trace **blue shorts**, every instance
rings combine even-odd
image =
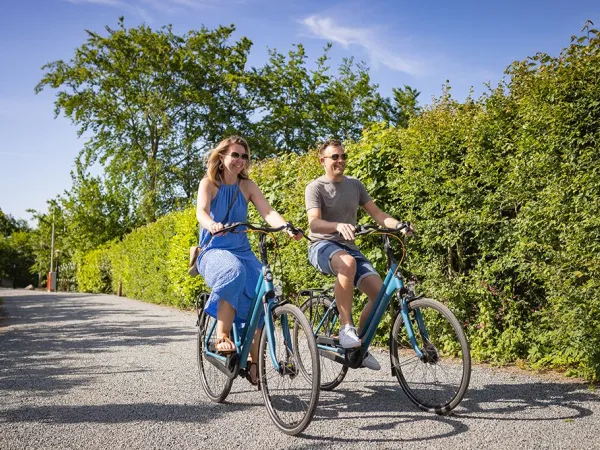
[[[357,266],[356,272],[354,280],[354,284],[357,288],[362,280],[368,276],[378,274],[372,264],[360,251],[352,249],[334,241],[326,240],[322,240],[309,247],[308,256],[309,262],[322,273],[332,275],[337,275],[333,270],[331,266],[331,260],[334,255],[339,252],[344,251],[355,258]]]

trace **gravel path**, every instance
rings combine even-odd
[[[440,417],[421,411],[412,405],[390,373],[387,351],[374,351],[382,366],[382,371],[357,370],[350,372],[343,383],[332,393],[322,392],[316,416],[303,435],[292,437],[280,433],[268,418],[260,392],[253,390],[247,381],[238,378],[225,404],[212,404],[205,396],[198,381],[195,359],[195,319],[193,314],[165,307],[108,295],[50,293],[0,289],[5,317],[0,315],[0,449],[166,449],[224,449],[401,448],[563,448],[567,449],[600,448],[600,393],[583,383],[563,379],[479,366],[474,367],[470,388],[463,402],[450,416]]]

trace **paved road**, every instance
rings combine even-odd
[[[191,313],[114,296],[36,292],[0,289],[5,318],[0,318],[0,449],[107,449],[219,449],[241,448],[252,449],[409,448],[566,448],[600,448],[600,393],[581,383],[511,371],[475,366],[469,392],[461,405],[450,416],[440,417],[420,411],[410,403],[390,374],[386,351],[376,353],[383,367],[380,372],[364,370],[351,371],[342,385],[332,393],[322,393],[316,417],[301,437],[291,437],[278,432],[267,416],[260,393],[242,379],[236,381],[226,404],[216,405],[207,400],[198,382],[195,361],[195,319]]]

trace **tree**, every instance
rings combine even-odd
[[[371,83],[368,67],[361,63],[355,64],[352,58],[344,59],[338,68],[337,74],[330,74],[328,52],[332,44],[326,46],[323,54],[316,61],[314,69],[307,69],[307,56],[302,45],[298,44],[286,56],[271,49],[269,62],[259,69],[254,69],[249,77],[248,89],[252,97],[258,119],[256,126],[256,134],[263,138],[259,156],[266,156],[286,152],[303,153],[314,147],[318,141],[331,137],[336,137],[345,140],[358,140],[364,127],[389,117],[389,102],[377,92],[378,85]]]
[[[141,224],[140,219],[129,208],[132,202],[130,198],[131,192],[119,184],[112,183],[110,179],[105,181],[99,176],[91,176],[84,172],[80,164],[76,164],[76,171],[71,173],[74,186],[57,200],[61,207],[65,231],[64,243],[70,254],[89,251],[108,241],[125,235]]]
[[[388,103],[377,91],[378,85],[371,82],[368,67],[363,63],[355,64],[353,58],[344,58],[338,69],[338,74],[330,82],[323,93],[320,104],[321,108],[321,116],[323,120],[321,134],[325,137],[335,137],[345,140],[358,141],[364,128],[374,123],[384,120],[389,109]]]
[[[28,231],[29,228],[26,221],[22,219],[15,219],[11,214],[5,214],[0,208],[0,236],[10,236],[13,232],[18,231]]]
[[[415,117],[419,112],[418,99],[420,92],[413,88],[405,84],[403,88],[393,88],[393,104],[390,105],[390,112],[388,120],[397,126],[403,128],[408,128],[409,121],[411,117]]]
[[[91,133],[79,158],[84,171],[96,163],[103,165],[108,183],[128,187],[134,195],[129,196],[131,211],[137,211],[148,222],[190,200],[201,175],[201,153],[228,133],[245,129],[248,122],[241,86],[247,54],[252,44],[246,37],[230,45],[228,41],[236,27],[220,27],[212,31],[203,27],[182,37],[174,35],[170,25],[156,32],[145,26],[126,30],[122,17],[116,30],[106,27],[107,37],[87,30],[88,41],[77,49],[69,64],[61,60],[44,65],[45,73],[36,88],[37,93],[48,87],[59,90],[55,104],[56,115],[62,112],[78,126],[78,134]]]
[[[309,71],[306,66],[307,57],[303,44],[297,44],[286,56],[273,49],[269,51],[270,59],[262,68],[252,70],[248,77],[248,88],[256,116],[260,117],[255,126],[258,146],[256,153],[260,157],[289,152],[302,153],[312,147],[320,135],[322,119],[319,115],[323,92],[330,80],[326,64],[329,45],[325,48],[324,55],[317,59],[315,70]]]
[[[12,215],[6,214],[0,208],[0,278],[7,278],[12,279],[15,286],[29,284],[32,280],[28,270],[33,263],[33,255],[29,240],[30,234],[30,229],[26,221],[21,219],[14,219]]]

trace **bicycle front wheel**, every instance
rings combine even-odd
[[[423,355],[418,357],[408,337],[407,327],[401,314],[398,314],[393,326],[390,338],[390,351],[392,370],[409,399],[422,409],[442,415],[448,413],[460,403],[469,385],[471,370],[471,359],[467,339],[457,319],[446,306],[434,300],[423,298],[409,302],[409,319],[417,344]],[[418,313],[422,316],[421,324],[418,323]]]
[[[328,310],[333,302],[330,297],[323,295],[310,297],[300,308],[310,322],[316,338],[320,336],[327,338],[339,337],[340,324],[338,315],[336,309]],[[333,360],[330,352],[319,348],[319,354],[321,377],[321,389],[328,391],[335,389],[344,379],[349,368]]]
[[[202,311],[199,320],[199,325],[197,341],[197,353],[198,369],[201,382],[203,388],[208,397],[214,402],[218,403],[223,402],[230,392],[233,382],[230,378],[211,363],[206,356],[207,347],[214,352],[216,337],[216,330],[214,330],[208,341],[208,346],[206,345],[208,333],[212,330],[215,319]]]
[[[297,435],[306,428],[314,416],[320,392],[320,374],[317,348],[310,324],[296,305],[285,304],[274,308],[272,316],[274,341],[269,343],[266,327],[261,336],[259,358],[259,369],[262,394],[270,417],[281,431],[290,435]],[[278,368],[273,363],[272,354],[275,358]]]

